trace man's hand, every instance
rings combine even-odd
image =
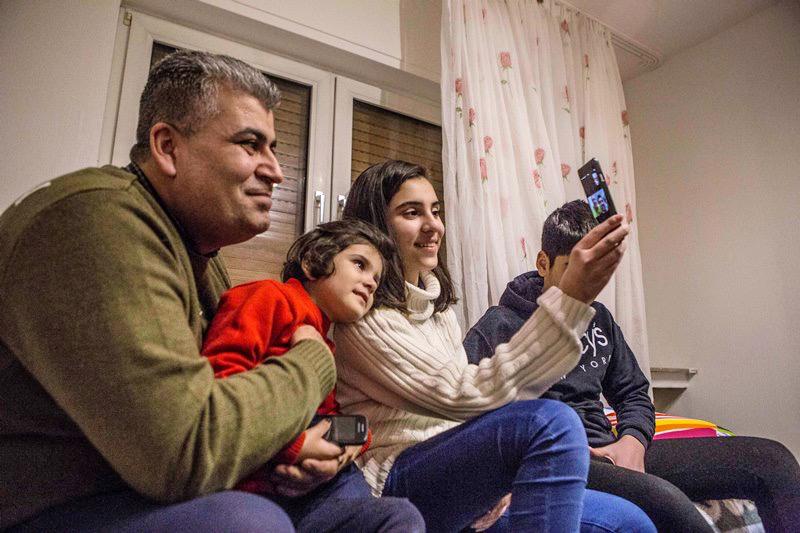
[[[313,459],[324,460],[337,459],[345,453],[342,448],[324,438],[331,425],[330,419],[324,419],[305,431],[305,439],[296,462],[301,463],[306,459]]]
[[[644,464],[645,448],[639,440],[630,435],[623,435],[620,439],[609,445],[598,448],[589,448],[592,457],[609,459],[615,465],[643,473],[645,470]]]
[[[342,469],[354,461],[361,451],[361,445],[347,446],[343,449],[335,444],[327,441],[322,438],[330,426],[330,420],[323,420],[306,431],[306,439],[296,465],[276,465],[268,477],[268,481],[274,493],[288,497],[298,497],[306,494],[331,479]],[[315,441],[319,438],[322,442],[310,445],[309,452],[304,458],[304,453],[310,439]],[[321,451],[317,457],[312,457],[312,449]]]
[[[629,226],[623,222],[623,215],[615,215],[594,228],[577,243],[570,254],[567,268],[559,284],[562,292],[578,300],[588,304],[593,301],[610,279],[623,256],[627,245],[625,238],[629,232]]]
[[[495,523],[508,508],[511,502],[511,494],[508,494],[502,498],[495,507],[486,514],[474,522],[471,527],[478,532],[491,528]]]
[[[272,486],[276,494],[288,497],[298,497],[306,494],[333,478],[338,472],[338,459],[324,460],[308,459],[299,464],[293,465],[276,465],[268,477],[268,481]]]
[[[304,340],[313,340],[325,344],[325,342],[321,334],[312,326],[306,324],[302,324],[296,329],[292,335],[290,342],[291,347]]]

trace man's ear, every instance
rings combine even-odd
[[[550,268],[550,262],[548,257],[546,253],[542,250],[537,253],[536,264],[537,270],[540,276],[544,277],[548,272]]]
[[[312,275],[308,264],[305,260],[301,262],[301,267],[304,274],[307,280],[312,281],[316,281],[316,277]]]
[[[161,173],[169,177],[174,177],[177,173],[175,158],[176,138],[179,133],[171,126],[163,122],[159,122],[150,129],[149,142],[150,146],[151,158]]]

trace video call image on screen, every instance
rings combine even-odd
[[[590,195],[591,192],[600,188],[605,181],[603,173],[593,169],[591,174],[586,174],[579,177],[585,190],[587,195]]]
[[[594,217],[597,218],[604,213],[609,212],[609,205],[604,190],[600,189],[588,198],[588,202]]]

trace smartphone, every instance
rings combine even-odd
[[[367,441],[368,431],[368,425],[366,417],[362,415],[331,415],[324,417],[331,421],[331,427],[325,435],[325,439],[340,445],[362,445]]]
[[[604,175],[599,163],[594,157],[578,170],[578,175],[584,190],[593,216],[600,223],[611,217],[617,213]]]

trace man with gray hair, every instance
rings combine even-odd
[[[0,529],[15,531],[64,530],[144,530],[281,531],[304,530],[417,531],[424,525],[412,505],[405,500],[361,498],[304,505],[304,497],[336,474],[338,458],[278,467],[264,478],[284,504],[282,508],[266,497],[226,490],[270,460],[289,440],[307,428],[315,410],[336,383],[333,357],[318,332],[308,325],[297,328],[286,356],[271,359],[253,370],[218,381],[199,349],[207,326],[230,283],[218,248],[243,241],[268,229],[273,187],[284,179],[274,152],[276,143],[273,110],[281,98],[278,90],[262,73],[236,59],[200,52],[176,52],[154,66],[141,99],[137,138],[128,167],[88,168],[50,181],[0,215],[0,293],[4,310],[0,315]]]

